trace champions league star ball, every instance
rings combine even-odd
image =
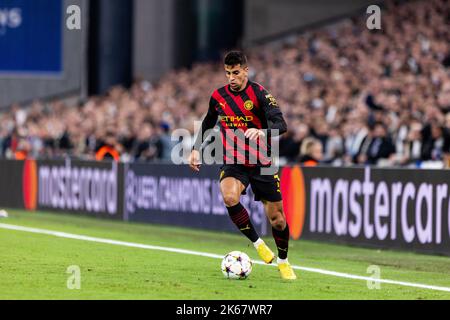
[[[252,262],[248,255],[242,252],[238,251],[234,251],[227,254],[223,259],[221,265],[221,269],[223,273],[226,278],[231,279],[243,280],[247,278],[250,274],[252,270]]]

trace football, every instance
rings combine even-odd
[[[221,269],[225,277],[229,279],[243,280],[248,278],[252,270],[252,262],[248,255],[242,252],[238,251],[234,251],[227,254],[223,259],[221,265]]]

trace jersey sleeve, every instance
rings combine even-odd
[[[287,130],[287,125],[284,119],[281,109],[280,109],[277,101],[267,90],[262,87],[257,90],[258,94],[258,99],[260,103],[261,108],[265,115],[269,123],[269,129],[278,130],[278,135],[284,134]],[[271,136],[277,136],[276,135]]]
[[[212,96],[210,99],[208,111],[203,121],[202,122],[201,129],[196,138],[192,149],[195,150],[200,150],[203,142],[207,137],[204,136],[205,132],[210,129],[214,127],[216,125],[218,118],[218,113],[216,109],[217,102]]]

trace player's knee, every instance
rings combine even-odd
[[[224,202],[227,207],[232,207],[238,205],[240,201],[239,197],[233,194],[224,194],[223,197]]]

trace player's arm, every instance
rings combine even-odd
[[[269,123],[269,129],[274,130],[278,130],[277,134],[272,135],[274,136],[282,135],[287,132],[287,125],[283,116],[281,109],[280,109],[276,100],[267,90],[262,90],[260,93],[260,98],[262,109],[264,112]]]
[[[261,90],[257,90],[257,96],[260,103],[262,109],[268,121],[269,126],[268,131],[272,137],[281,135],[287,132],[287,125],[285,121],[282,113],[275,98],[265,89]],[[256,139],[260,136],[266,135],[260,129],[258,132],[255,130],[251,132],[246,132],[248,138],[252,139]]]
[[[193,170],[198,172],[200,167],[200,149],[205,138],[206,140],[205,134],[207,130],[212,129],[216,125],[218,118],[218,113],[216,109],[216,103],[215,99],[211,97],[207,114],[202,122],[201,128],[195,140],[189,159],[189,165]]]

